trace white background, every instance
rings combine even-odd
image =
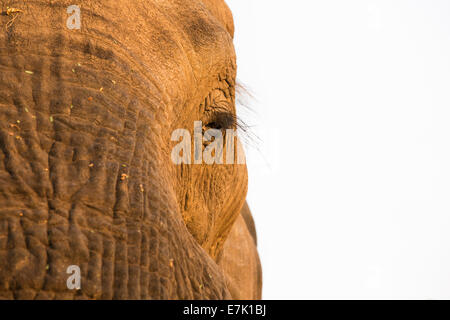
[[[253,111],[242,114],[260,140],[250,141],[247,153],[250,178],[248,199],[256,220],[264,275],[264,299],[395,298],[416,298],[431,299],[450,298],[450,0],[389,0],[383,1],[351,0],[227,0],[235,16],[236,32],[235,43],[238,56],[239,78],[256,97],[249,104]]]

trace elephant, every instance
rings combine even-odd
[[[70,0],[4,1],[0,18],[0,164],[0,299],[159,299],[163,300],[192,299],[260,299],[262,284],[261,264],[258,256],[254,223],[246,202],[248,183],[246,164],[175,164],[170,157],[176,141],[170,140],[173,131],[184,127],[193,135],[193,122],[201,120],[204,130],[236,130],[236,56],[233,43],[234,25],[231,11],[223,0],[79,0],[75,11]],[[78,20],[79,27],[71,25],[71,19]],[[201,152],[209,145],[204,141]]]

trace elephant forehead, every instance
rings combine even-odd
[[[233,38],[235,29],[233,18],[231,11],[227,5],[224,0],[203,0],[203,2],[212,14],[219,20],[229,33]]]
[[[137,0],[129,1],[103,0],[101,6],[92,1],[86,1],[87,22],[93,30],[99,30],[108,35],[118,39],[120,44],[134,60],[139,60],[143,66],[147,76],[153,79],[164,95],[168,97],[172,106],[186,105],[191,100],[195,101],[204,97],[204,91],[213,86],[218,75],[235,69],[235,55],[232,35],[233,27],[231,14],[222,0],[209,1],[195,0]]]
[[[0,33],[0,40],[9,44],[13,38],[15,44],[27,43],[26,50],[43,55],[47,54],[63,56],[69,59],[78,59],[79,55],[78,48],[95,48],[91,51],[106,53],[96,56],[101,59],[126,63],[129,70],[139,72],[155,83],[163,95],[168,97],[173,105],[186,103],[187,99],[193,99],[196,91],[200,91],[209,86],[212,78],[235,65],[235,55],[232,40],[231,15],[223,1],[182,0],[138,0],[128,1],[106,0],[99,1],[81,0],[77,3],[81,10],[81,30],[69,30],[65,24],[69,16],[66,9],[73,3],[68,0],[63,0],[51,5],[45,1],[39,0],[19,8],[24,10],[11,28],[9,39],[5,33]],[[217,7],[212,5],[218,3]]]
[[[167,59],[167,54],[177,59],[179,63],[173,68],[184,67],[176,74],[185,73],[185,80],[194,80],[194,85],[188,84],[189,94],[192,94],[192,88],[199,88],[203,95],[202,86],[209,87],[211,79],[216,79],[217,75],[235,66],[235,55],[232,37],[234,29],[231,14],[223,1],[198,0],[200,1],[155,1],[159,9],[164,15],[159,17],[161,22],[158,26],[151,26],[159,35],[163,29],[165,40],[157,44],[163,59]],[[169,45],[169,50],[160,46]]]
[[[176,108],[183,108],[187,105],[194,106],[217,84],[217,76],[225,74],[233,79],[236,68],[236,60],[232,36],[233,27],[231,14],[223,1],[207,1],[203,0],[181,1],[154,0],[145,3],[149,17],[145,17],[147,27],[146,36],[142,36],[141,43],[147,43],[150,50],[146,49],[141,54],[147,61],[152,74],[160,79],[159,83],[163,86],[170,100],[170,104]]]
[[[180,80],[191,96],[193,88],[205,85],[202,81],[208,81],[211,76],[215,77],[226,69],[235,64],[235,55],[232,36],[233,31],[231,14],[223,1],[181,0],[153,0],[151,1],[139,1],[133,2],[134,9],[122,19],[128,20],[124,27],[133,33],[133,37],[127,37],[127,41],[135,40],[137,50],[151,69],[161,77],[166,75],[169,81]],[[178,96],[181,92],[179,86],[174,91]],[[126,10],[130,10],[127,6]]]

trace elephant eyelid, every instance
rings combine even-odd
[[[232,106],[228,100],[223,100],[219,101],[214,101],[212,105],[205,110],[206,116],[209,120],[203,123],[206,123],[205,127],[207,128],[223,130],[232,129],[238,131],[240,139],[244,141],[249,145],[256,145],[259,139],[252,131],[250,126],[233,112],[234,106]],[[236,105],[239,104],[240,108],[243,108],[248,111],[252,111],[249,105],[250,101],[254,99],[249,90],[241,83],[236,83],[236,94],[241,97],[236,101]]]
[[[228,111],[215,111],[212,115],[211,120],[205,126],[209,128],[222,130],[223,129],[236,129],[238,126],[238,120],[236,116],[232,113]]]

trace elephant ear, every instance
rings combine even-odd
[[[225,275],[227,286],[233,299],[242,300],[257,300],[261,299],[262,287],[262,272],[260,260],[257,250],[256,243],[256,235],[252,215],[246,203],[233,227],[230,234],[225,242],[223,251],[218,260],[218,264],[222,269]]]
[[[244,220],[248,230],[254,241],[255,245],[257,245],[257,236],[256,229],[255,225],[254,220],[247,202],[246,201],[241,211],[241,214]]]
[[[234,37],[234,32],[235,28],[232,13],[228,6],[224,0],[202,0],[202,1],[206,7],[210,12],[224,27],[229,33],[232,38]]]

